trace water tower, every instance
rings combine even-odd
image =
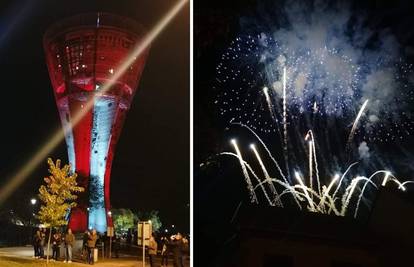
[[[129,109],[141,76],[148,52],[146,51],[134,59],[134,63],[121,75],[117,75],[117,69],[131,53],[134,47],[141,42],[144,35],[142,27],[133,20],[114,15],[102,13],[80,15],[59,21],[48,29],[44,37],[44,47],[46,55],[46,60],[58,110],[64,131],[68,154],[68,158],[72,168],[78,175],[78,183],[86,188],[85,192],[80,194],[78,200],[78,206],[71,210],[69,216],[69,227],[73,230],[79,232],[93,227],[100,232],[106,231],[106,226],[112,226],[112,220],[109,212],[110,208],[110,179],[111,167],[116,145],[119,138],[126,114]],[[80,111],[83,115],[78,120],[74,119]],[[91,103],[92,107],[88,110],[87,103]]]

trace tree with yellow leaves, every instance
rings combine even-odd
[[[65,218],[71,208],[75,207],[77,197],[76,193],[84,191],[84,188],[77,185],[76,179],[77,175],[76,173],[70,174],[70,165],[65,165],[62,169],[60,166],[62,162],[58,159],[55,164],[52,159],[48,158],[49,170],[50,176],[44,178],[46,185],[41,185],[38,196],[42,203],[39,211],[37,217],[40,221],[43,224],[49,229],[49,233],[47,251],[47,263],[49,260],[49,253],[52,228],[68,224]]]

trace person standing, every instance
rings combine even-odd
[[[173,255],[173,259],[174,267],[183,267],[182,256],[182,245],[183,247],[182,241],[182,237],[180,233],[175,234],[177,235],[171,237],[171,240],[170,245]]]
[[[168,256],[169,252],[168,247],[169,245],[169,241],[167,237],[162,237],[161,240],[161,265],[162,267],[166,267],[168,264]]]
[[[116,258],[119,258],[119,253],[120,241],[119,234],[118,236],[115,232],[114,235],[112,243],[112,248],[114,252]]]
[[[52,259],[56,261],[57,261],[59,257],[59,254],[60,240],[61,242],[60,238],[61,238],[59,233],[57,232],[55,232],[52,237]]]
[[[182,238],[182,259],[181,261],[183,265],[184,263],[185,261],[186,263],[187,255],[188,257],[190,250],[189,245],[189,241],[185,236],[183,237]]]
[[[88,235],[87,245],[88,255],[87,259],[89,264],[94,264],[94,257],[93,252],[94,254],[94,248],[95,248],[98,237],[95,229],[93,229]]]
[[[46,230],[45,228],[41,228],[40,233],[40,237],[39,254],[39,258],[44,258],[44,249],[46,237]]]
[[[149,241],[148,251],[150,262],[150,266],[152,267],[156,266],[154,264],[155,258],[157,254],[157,251],[158,245],[155,239],[153,234],[152,234]]]
[[[65,262],[71,263],[72,261],[72,249],[75,242],[75,237],[70,228],[69,228],[66,234],[64,239],[65,247]]]
[[[40,250],[41,234],[39,228],[35,233],[33,237],[34,256],[34,258],[40,258]]]
[[[82,259],[87,259],[87,255],[88,251],[87,247],[87,243],[89,235],[89,231],[85,231],[83,236],[82,239],[82,248],[81,255]]]

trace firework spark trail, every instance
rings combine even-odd
[[[313,163],[312,156],[313,152],[312,151],[312,141],[308,141],[309,147],[309,179],[310,188],[313,188],[313,178],[312,176],[313,172],[312,161]],[[309,131],[305,137],[305,141],[307,141],[310,137]]]
[[[258,200],[256,195],[253,189],[252,183],[249,175],[245,165],[239,149],[237,145],[237,143],[235,139],[232,139],[231,142],[233,145],[239,158],[240,163],[246,182],[248,186],[248,189],[250,193],[251,201],[253,203],[258,203]]]
[[[289,184],[285,183],[279,179],[273,178],[271,178],[271,181],[276,183],[284,187],[286,191],[286,189],[292,190],[290,189],[294,188]],[[254,189],[255,191],[257,188],[257,187],[266,183],[268,182],[266,181],[260,181],[260,183],[255,186]],[[279,193],[279,198],[281,197]],[[249,166],[250,168],[252,167],[250,166]],[[232,152],[231,154],[233,154]]]
[[[388,178],[391,174],[389,171],[384,170],[380,170],[373,173],[364,184],[358,198],[357,204],[354,213],[354,218],[356,218],[359,209],[360,203],[361,201],[367,185],[368,185],[368,181],[370,181],[372,181],[373,178],[376,177],[377,174],[384,173],[385,175],[383,179],[382,186],[385,186],[387,182]]]
[[[266,198],[271,206],[275,206],[274,205],[267,193],[265,187],[262,185],[267,182],[265,181],[261,181],[259,177],[256,174],[250,165],[236,154],[229,152],[223,152],[219,154],[222,155],[229,155],[235,157],[246,166],[259,183],[253,188],[254,192],[256,190],[258,186],[260,186]]]
[[[336,174],[331,182],[324,192],[320,202],[318,206],[319,206],[323,208],[324,208],[324,205],[326,197],[329,196],[329,193],[331,189],[336,182],[339,178],[339,176],[340,175]]]
[[[401,182],[401,186],[402,188],[406,188],[404,186],[406,185],[404,184],[409,184],[413,183],[414,185],[414,181],[406,181],[402,183]]]
[[[234,146],[237,154],[226,152],[221,153],[221,155],[230,155],[238,158],[243,170],[244,175],[252,198],[252,202],[259,203],[255,192],[259,186],[260,187],[270,205],[283,207],[282,204],[281,197],[289,192],[296,200],[304,201],[303,197],[308,201],[308,210],[312,212],[327,213],[329,214],[332,210],[337,216],[345,216],[351,199],[354,195],[359,182],[364,181],[365,182],[360,192],[354,213],[354,217],[356,218],[362,197],[365,191],[366,186],[370,184],[377,189],[377,185],[371,180],[381,173],[385,174],[382,184],[386,184],[388,180],[395,182],[401,190],[405,190],[404,184],[409,183],[414,183],[413,181],[402,183],[388,171],[384,170],[377,171],[367,178],[363,176],[358,176],[352,179],[350,185],[346,188],[341,201],[341,211],[339,212],[335,204],[335,196],[340,185],[338,185],[337,189],[332,196],[329,193],[339,178],[339,174],[336,174],[328,186],[329,187],[323,186],[322,194],[309,187],[304,184],[299,172],[295,171],[295,176],[299,183],[292,186],[278,179],[272,178],[269,175],[254,145],[251,146],[262,168],[265,177],[264,181],[260,179],[249,164],[243,160],[239,149],[235,140],[231,140]],[[273,202],[269,197],[263,184],[268,184],[271,189],[272,193],[275,192]],[[277,193],[273,182],[277,183],[286,189],[280,194]],[[254,176],[258,183],[258,184],[253,187],[248,171]],[[352,163],[342,176],[340,182],[347,173],[355,163]],[[318,203],[314,201],[314,197],[320,201]],[[302,192],[295,190],[299,188]],[[328,211],[327,211],[326,204],[328,207]]]
[[[391,181],[392,181],[398,185],[398,189],[403,190],[401,191],[406,191],[406,189],[403,184],[404,183],[402,183],[396,178],[392,175],[391,174],[392,178]]]
[[[273,183],[271,178],[268,173],[268,172],[261,159],[260,156],[255,147],[254,144],[251,144],[250,146],[254,153],[262,169],[263,173],[265,177],[265,181],[269,182],[268,183],[274,199],[278,199],[278,194],[276,189]],[[283,205],[281,201],[277,201],[276,204],[279,207],[283,207]]]
[[[367,178],[362,176],[358,176],[351,181],[351,183],[346,189],[342,199],[342,204],[341,215],[344,216],[347,210],[350,200],[353,195],[358,182],[362,181],[366,181],[373,185],[376,189],[377,188],[376,184],[371,181],[371,180]]]
[[[310,206],[310,211],[315,211],[315,207],[314,206],[313,201],[310,197],[308,193],[308,188],[304,185],[302,180],[298,172],[295,172],[295,178],[297,179],[305,194]]]
[[[242,123],[234,122],[231,124],[238,125],[247,129],[255,136],[265,149],[269,156],[276,166],[281,176],[286,183],[289,183],[287,179],[279,165],[275,159],[272,154],[263,141],[256,133],[254,130],[253,130],[248,126]]]
[[[284,140],[284,154],[286,170],[288,177],[290,177],[289,170],[289,165],[288,150],[288,146],[287,119],[287,109],[286,104],[287,106],[286,99],[286,67],[284,67],[283,70],[283,120]]]
[[[315,166],[315,171],[317,183],[318,189],[319,194],[321,194],[321,189],[320,182],[319,171],[317,159],[316,154],[315,142],[313,141],[312,144],[313,150],[312,148],[313,153],[313,157]],[[312,139],[313,139],[313,135],[312,134]]]
[[[351,164],[342,175],[337,187],[332,196],[329,194],[334,185],[339,180],[339,174],[336,174],[333,179],[327,187],[324,185],[321,193],[319,180],[319,176],[317,173],[318,182],[318,193],[311,186],[307,187],[300,176],[299,172],[295,171],[295,177],[300,183],[292,186],[278,179],[271,178],[258,152],[253,144],[250,146],[259,162],[265,177],[263,181],[258,177],[250,165],[243,160],[239,149],[235,140],[232,138],[231,143],[233,144],[237,154],[226,152],[220,154],[231,155],[239,159],[251,197],[252,202],[259,203],[255,192],[260,186],[266,198],[271,206],[275,206],[283,207],[282,196],[289,193],[294,197],[300,209],[302,208],[298,201],[305,201],[300,197],[304,196],[308,203],[307,209],[312,212],[329,213],[332,211],[339,216],[345,216],[351,199],[354,195],[359,182],[366,181],[360,191],[354,214],[356,218],[363,195],[368,184],[370,184],[377,189],[379,187],[371,180],[381,173],[385,174],[382,183],[383,187],[390,180],[396,183],[399,189],[405,191],[404,183],[402,183],[388,171],[384,170],[379,170],[375,172],[367,178],[363,176],[358,176],[352,179],[349,186],[345,190],[341,200],[341,211],[339,212],[335,205],[336,199],[335,197],[341,186],[342,181],[346,175],[357,162]],[[309,131],[304,140],[310,139],[310,154],[316,160],[314,140],[312,131]],[[286,189],[279,195],[273,182],[274,182],[282,186]],[[248,172],[249,170],[256,179],[258,183],[254,188]],[[266,183],[273,194],[273,202],[269,197],[264,186]],[[272,156],[270,152],[259,137],[250,129],[253,133],[263,145],[271,157]],[[317,172],[317,161],[314,160],[316,171]],[[320,201],[318,203],[314,201],[314,197]],[[296,188],[300,189],[303,193],[296,190]],[[249,129],[247,125],[245,127]]]
[[[292,186],[293,189],[298,188],[302,189],[306,189],[306,191],[316,198],[319,199],[319,204],[321,200],[322,202],[322,196],[319,194],[314,190],[308,187],[303,188],[301,185],[296,185]],[[340,214],[336,207],[334,200],[328,195],[326,195],[325,198],[328,199],[328,205],[330,210],[333,210],[336,215],[340,215]],[[325,213],[323,209],[314,201],[312,201],[313,205],[317,208],[313,211],[317,211],[321,213]],[[295,190],[294,192],[297,194],[302,194],[302,193]]]
[[[249,130],[257,139],[262,145],[265,149],[271,159],[275,165],[281,176],[286,184],[290,184],[289,183],[286,177],[283,172],[278,163],[266,145],[261,138],[257,135],[255,131],[253,130],[248,126],[244,124],[235,122],[231,124],[240,126],[245,128]],[[295,202],[299,208],[299,209],[303,209],[302,208],[298,200],[294,194],[293,196]]]
[[[237,158],[240,162],[244,164],[251,173],[256,179],[259,183],[257,185],[253,187],[253,191],[257,191],[255,190],[260,186],[266,198],[271,206],[275,206],[274,205],[273,203],[280,202],[281,195],[277,195],[277,196],[273,202],[271,200],[267,193],[265,188],[264,188],[263,184],[268,183],[269,183],[267,180],[261,181],[257,174],[254,171],[250,165],[242,158],[238,155],[230,152],[223,152],[219,154],[222,155],[229,155]],[[269,177],[269,178],[271,182],[275,182],[284,187],[291,190],[291,186],[289,184],[282,181],[281,180]],[[299,203],[298,204],[300,209],[302,208],[301,207]],[[295,198],[294,194],[291,195]]]
[[[281,202],[281,197],[286,194],[289,193],[296,199],[302,201],[304,200],[296,193],[298,193],[295,189],[294,191],[294,187],[289,184],[285,183],[279,179],[271,178],[271,181],[276,183],[284,187],[285,189],[282,193],[277,195],[277,196],[272,203],[271,206],[275,206],[275,204],[273,203]],[[255,190],[260,186],[263,187],[263,184],[267,183],[266,181],[262,181],[254,187],[254,191]],[[302,208],[299,203],[299,209],[302,210]]]
[[[337,193],[341,186],[341,184],[344,178],[348,172],[354,165],[358,164],[358,162],[353,162],[355,163],[350,164],[346,170],[341,177],[341,179],[340,179],[337,187],[335,191],[334,192],[333,197],[335,200],[335,197]]]
[[[312,149],[313,151],[312,146],[312,142],[310,141],[308,141],[309,147],[309,180],[310,188],[313,188],[313,181],[312,176],[313,172],[312,163],[313,159],[312,161],[312,153],[313,155]]]
[[[358,114],[354,122],[349,135],[346,147],[348,149],[354,136],[355,132],[356,129],[359,121],[367,105],[369,100],[367,99],[363,104],[361,108],[358,113]]]
[[[388,178],[390,174],[390,172],[386,172],[382,183],[381,185],[384,186],[386,186],[386,184],[388,180]]]
[[[298,200],[303,201],[305,200],[300,196],[304,196],[304,194],[303,193],[299,194],[297,194],[301,192],[297,192],[293,187],[286,189],[280,194],[279,195],[280,200],[285,194],[288,194],[295,195]]]
[[[309,160],[310,162],[309,164],[311,173],[313,172],[312,165],[312,158],[315,165],[315,171],[318,189],[319,194],[321,194],[321,190],[320,181],[318,164],[317,160],[316,153],[315,141],[313,133],[311,130],[309,130],[305,138],[305,140],[308,140],[310,138],[309,144],[310,150]],[[313,184],[312,174],[310,176],[311,182],[311,187],[310,185],[311,189]]]
[[[270,114],[273,120],[277,123],[276,115],[274,113],[273,107],[270,96],[268,90],[268,88],[266,87],[264,87],[263,90],[268,107]]]

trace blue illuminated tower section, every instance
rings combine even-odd
[[[105,232],[108,226],[112,226],[112,219],[109,213],[110,207],[110,175],[116,144],[120,135],[123,123],[139,82],[148,52],[146,51],[136,58],[128,70],[114,81],[114,75],[121,64],[130,56],[132,51],[142,40],[144,33],[141,27],[132,20],[110,14],[95,13],[79,15],[60,21],[47,30],[44,39],[44,44],[47,64],[64,133],[68,152],[68,158],[73,171],[78,174],[78,183],[87,189],[79,195],[77,207],[71,210],[69,220],[69,227],[73,230],[78,232],[93,228],[100,232]],[[78,112],[84,108],[89,101],[93,101],[93,108],[84,112],[84,116],[75,124],[72,120]],[[110,81],[111,87],[103,93],[101,89]]]

